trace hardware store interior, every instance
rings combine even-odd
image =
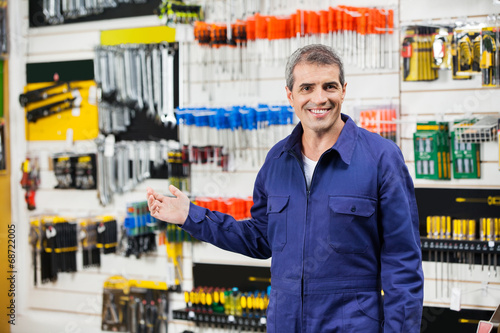
[[[236,220],[249,220],[257,175],[270,149],[293,131],[299,121],[285,91],[285,66],[291,53],[308,44],[329,44],[343,58],[347,88],[341,111],[363,128],[394,142],[400,149],[415,188],[424,284],[420,332],[495,332],[500,322],[500,252],[500,105],[500,1],[322,0],[187,0],[183,1],[161,0],[13,0],[0,2],[0,67],[3,77],[0,93],[0,204],[4,216],[1,223],[2,298],[0,332],[265,332],[271,284],[271,259],[256,259],[228,251],[199,240],[180,227],[151,217],[148,207],[147,187],[168,196],[170,183],[184,192],[195,205],[232,215]]]

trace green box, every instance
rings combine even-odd
[[[451,132],[451,138],[453,146],[452,152],[453,166],[453,177],[457,179],[476,179],[481,178],[480,163],[480,144],[476,143],[465,142],[461,142],[455,138],[455,132]]]
[[[450,161],[450,145],[448,133],[449,133],[449,127],[447,123],[437,122],[417,123],[417,132],[413,135],[414,145],[415,167],[416,178],[440,180],[447,180],[451,178]]]

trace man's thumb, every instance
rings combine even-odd
[[[173,185],[170,185],[169,188],[170,192],[176,197],[178,197],[183,193],[180,190]]]

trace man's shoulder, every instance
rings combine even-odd
[[[372,155],[383,155],[387,153],[399,153],[400,149],[395,142],[389,139],[385,138],[378,134],[374,133],[360,127],[358,133],[359,140],[366,149],[370,151]]]
[[[286,143],[290,136],[288,136],[283,139],[282,139],[272,146],[267,155],[267,158],[265,159],[268,159],[272,157],[278,157],[284,151]]]

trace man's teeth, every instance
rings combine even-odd
[[[323,114],[328,112],[328,109],[310,109],[311,112],[315,114]]]

